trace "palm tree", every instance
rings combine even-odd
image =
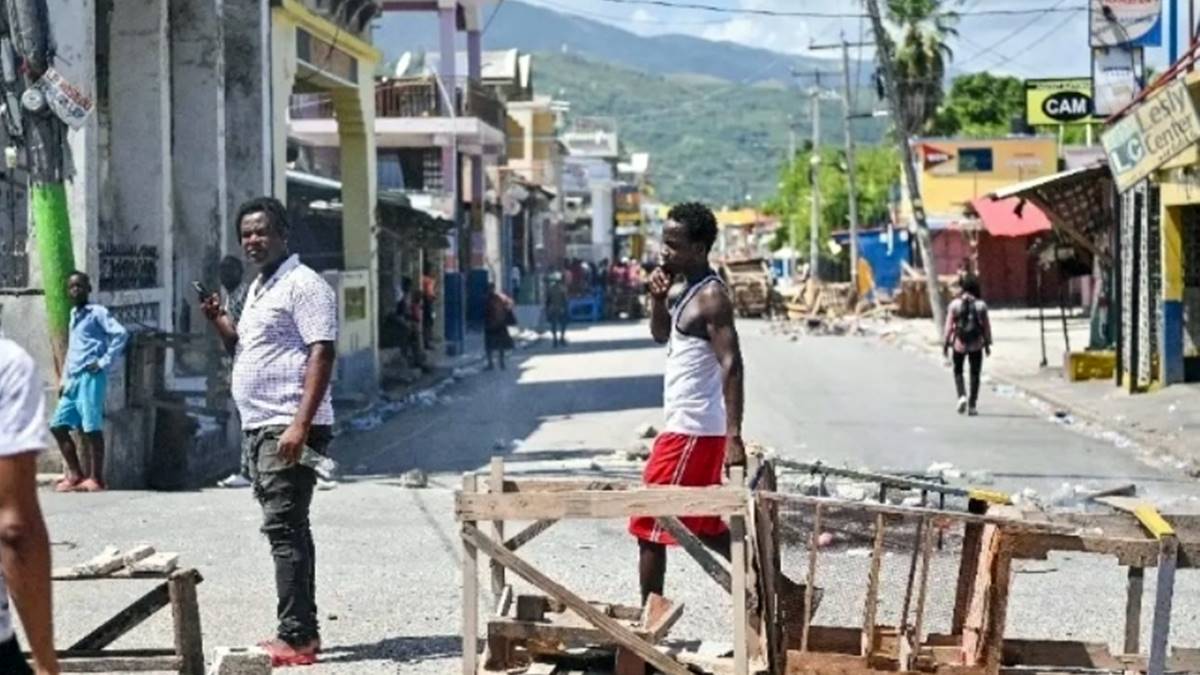
[[[887,17],[899,39],[895,63],[899,92],[907,108],[904,112],[905,136],[923,132],[933,119],[943,98],[943,82],[949,62],[953,59],[953,52],[947,41],[957,35],[958,13],[949,8],[952,4],[961,4],[963,0],[887,0]]]

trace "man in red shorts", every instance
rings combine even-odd
[[[725,466],[746,462],[741,433],[743,410],[743,364],[734,319],[733,305],[725,285],[709,265],[708,257],[717,236],[717,222],[710,208],[698,203],[683,203],[671,208],[663,230],[662,265],[650,275],[651,333],[655,341],[668,346],[664,383],[665,425],[652,450],[642,478],[647,485],[719,486]],[[650,593],[663,594],[666,565],[666,546],[677,544],[671,535],[658,527],[654,518],[635,517],[630,521],[630,532],[639,539],[639,573],[643,605]],[[730,534],[725,524],[718,517],[683,517],[682,522],[714,551],[730,559]],[[687,286],[672,305],[667,302],[673,279],[684,278]]]

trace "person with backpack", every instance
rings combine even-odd
[[[985,355],[990,356],[992,337],[987,305],[980,297],[980,284],[978,278],[968,273],[960,280],[961,295],[950,303],[947,314],[943,355],[948,355],[952,348],[955,384],[958,396],[957,409],[959,414],[977,415],[977,405],[983,360]],[[969,398],[964,382],[964,362],[970,365],[970,385]]]

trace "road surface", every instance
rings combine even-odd
[[[663,350],[649,341],[645,325],[631,323],[573,329],[567,349],[555,350],[543,343],[510,360],[510,370],[475,373],[442,390],[436,403],[404,410],[373,430],[340,436],[333,450],[349,475],[335,490],[319,493],[313,517],[318,550],[318,592],[327,654],[311,673],[450,673],[457,668],[459,649],[459,549],[452,497],[464,471],[482,470],[493,454],[504,454],[510,471],[528,474],[638,475],[639,466],[623,460],[621,451],[636,443],[636,428],[660,420]],[[1102,486],[1132,481],[1154,497],[1176,500],[1197,496],[1195,482],[1141,462],[1133,451],[1081,434],[1017,397],[983,394],[980,418],[958,417],[949,372],[936,362],[870,338],[800,338],[797,342],[768,332],[762,323],[741,326],[748,378],[745,435],[793,459],[922,470],[935,462],[949,462],[963,470],[988,470],[1005,490],[1032,487],[1047,496],[1063,483]],[[109,544],[127,546],[144,542],[183,554],[183,563],[200,568],[207,579],[200,589],[206,646],[251,644],[271,634],[275,592],[266,543],[257,532],[259,514],[248,490],[209,490],[187,493],[114,493],[102,495],[42,495],[59,565],[78,562]],[[1009,623],[1020,635],[1120,640],[1124,572],[1107,561],[1075,556],[1043,563],[1019,573]],[[532,561],[571,586],[608,601],[636,603],[635,546],[620,522],[578,522],[556,526],[524,550]],[[674,636],[728,641],[728,604],[691,562],[674,555],[666,592],[688,606]],[[60,642],[67,645],[132,596],[132,582],[62,584],[55,588]],[[850,624],[859,615],[866,562],[861,550],[848,546],[830,554],[817,581],[828,590],[818,621]],[[1200,645],[1200,585],[1184,573],[1176,585],[1175,638],[1180,645]],[[124,637],[117,647],[169,646],[169,621],[158,616],[145,631]],[[950,583],[937,585],[930,611],[930,629],[944,629]],[[414,467],[430,473],[428,489],[405,489],[399,476]],[[947,554],[934,560],[934,579],[954,579],[953,558]],[[885,564],[885,580],[901,578],[908,560],[895,554]],[[785,562],[794,577],[804,577],[793,552]],[[898,599],[885,597],[883,617],[898,612]],[[1147,603],[1153,596],[1152,575],[1147,575]],[[485,580],[481,607],[491,603]],[[1064,622],[1059,609],[1081,617]]]

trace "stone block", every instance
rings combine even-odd
[[[218,647],[214,652],[213,664],[209,675],[269,675],[272,671],[271,658],[265,651],[257,647]]]

